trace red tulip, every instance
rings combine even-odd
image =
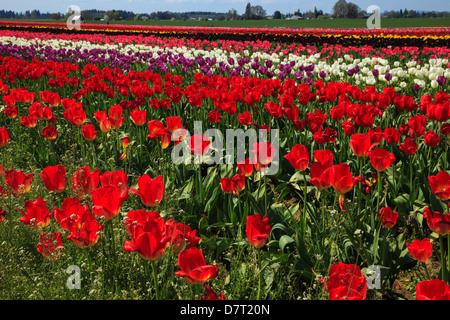
[[[432,191],[437,197],[443,201],[449,200],[450,198],[450,174],[445,171],[441,171],[435,176],[429,176],[428,179],[429,184]]]
[[[26,225],[30,225],[34,229],[39,229],[45,227],[50,224],[51,218],[51,214],[48,209],[43,199],[40,197],[33,201],[25,201],[25,206],[26,212],[20,209],[16,209],[21,212],[23,216],[19,221]]]
[[[152,120],[148,122],[149,135],[146,137],[153,140],[158,138],[163,134],[164,130],[164,127],[162,123],[162,122],[156,120]]]
[[[390,144],[395,144],[399,142],[400,138],[400,132],[396,129],[392,127],[388,128],[385,128],[384,133],[384,139]]]
[[[146,110],[134,110],[130,112],[130,116],[132,121],[135,125],[140,126],[144,125],[146,121],[146,117],[147,115]]]
[[[251,216],[247,216],[246,231],[247,238],[252,245],[257,248],[263,247],[266,243],[269,235],[271,231],[271,227],[269,223],[269,219],[266,215],[261,219],[261,213],[257,213]]]
[[[414,138],[410,137],[407,137],[404,143],[399,145],[399,149],[403,151],[406,154],[410,156],[411,156],[416,153],[418,147],[416,142]]]
[[[315,186],[320,190],[325,189],[331,186],[331,181],[329,181],[329,175],[327,171],[332,167],[333,161],[333,155],[331,151],[327,149],[323,150],[315,150],[313,155],[315,160],[311,165],[310,170],[310,176],[311,178],[309,182]]]
[[[30,191],[31,187],[31,183],[34,175],[33,173],[27,174],[23,174],[20,170],[11,169],[4,173],[6,180],[4,183],[11,188],[14,197],[18,197]]]
[[[45,258],[49,258],[55,261],[63,251],[63,244],[61,236],[62,236],[60,232],[49,233],[47,232],[42,232],[39,237],[39,243],[37,246],[37,252],[42,254]]]
[[[427,238],[422,239],[424,240],[415,240],[410,243],[406,242],[406,245],[409,252],[415,259],[421,262],[427,262],[431,255],[433,250],[432,245],[429,239]]]
[[[428,207],[425,207],[423,217],[427,220],[427,224],[430,229],[434,232],[441,235],[449,234],[450,232],[450,213],[441,214],[441,213],[436,211],[432,213]]]
[[[100,182],[103,187],[108,186],[114,186],[118,188],[123,191],[126,191],[128,188],[128,177],[126,173],[122,170],[118,170],[116,171],[112,171],[114,172],[108,171],[104,172],[100,177]]]
[[[358,157],[364,157],[368,156],[370,151],[372,147],[372,142],[369,134],[367,133],[356,133],[351,136],[350,142],[350,146],[354,154]]]
[[[213,110],[208,113],[208,118],[212,123],[216,123],[221,121],[220,120],[221,117],[219,112],[215,110]]]
[[[4,210],[0,207],[0,226],[4,223],[6,214],[6,211]]]
[[[354,180],[349,166],[345,162],[337,165],[332,166],[328,172],[327,177],[324,177],[325,180],[330,182],[334,189],[340,194],[344,194],[348,192],[353,188],[354,184]]]
[[[251,159],[249,158],[248,158],[244,161],[238,162],[237,165],[239,172],[246,177],[250,177],[253,172],[253,163]]]
[[[67,238],[67,240],[73,241],[78,247],[82,249],[86,248],[91,247],[97,243],[100,236],[100,232],[105,226],[100,224],[95,220],[95,217],[89,212],[85,212],[84,214],[78,217],[77,223],[72,229],[71,227],[71,232]]]
[[[189,284],[199,284],[204,283],[208,281],[217,277],[218,273],[218,267],[214,265],[206,265],[202,250],[195,247],[193,247],[186,250],[181,251],[178,255],[178,265],[182,271],[175,272],[175,275],[185,278]]]
[[[189,143],[190,149],[192,154],[197,155],[203,155],[209,151],[211,143],[206,136],[202,135],[202,136],[195,134],[194,135],[190,137]]]
[[[254,157],[253,162],[257,168],[265,168],[267,165],[271,163],[274,157],[275,151],[276,153],[275,149],[270,142],[266,141],[267,142],[255,142],[251,151],[252,152]]]
[[[416,288],[416,300],[450,300],[450,286],[445,281],[438,279],[431,280],[425,280],[417,283]]]
[[[45,138],[49,140],[53,140],[57,138],[57,128],[53,126],[46,126],[42,128],[41,135]]]
[[[9,134],[6,128],[0,128],[0,147],[4,147],[8,144],[9,140]]]
[[[339,262],[331,265],[325,285],[325,288],[329,295],[329,300],[365,300],[367,292],[367,281],[364,275],[358,266],[353,264],[346,264]]]
[[[139,190],[135,189],[129,189],[129,192],[139,195],[143,204],[150,207],[154,207],[160,204],[164,194],[164,185],[162,176],[159,176],[153,179],[147,175],[143,175],[138,178],[138,186]]]
[[[205,283],[205,288],[206,296],[204,296],[200,297],[200,300],[227,300],[222,292],[218,295],[207,285]]]
[[[21,116],[20,119],[21,119],[20,123],[26,127],[28,128],[32,128],[36,127],[37,123],[37,118],[33,116]]]
[[[94,214],[103,220],[107,221],[112,219],[119,214],[121,208],[124,202],[128,197],[127,189],[123,190],[113,185],[109,185],[107,186],[101,187],[94,190],[92,194],[92,199],[93,205],[92,209]]]
[[[177,252],[188,249],[196,245],[201,241],[201,237],[196,236],[196,230],[192,230],[189,226],[182,223],[178,223],[170,219],[165,222],[165,235],[170,237],[170,242],[173,250]]]
[[[86,166],[75,171],[71,179],[71,185],[74,192],[82,199],[87,197],[91,195],[94,190],[98,187],[100,174],[98,168],[94,171],[91,172],[90,167]]]
[[[295,144],[297,145],[294,145],[290,152],[284,156],[290,163],[294,168],[295,170],[302,171],[306,170],[309,164],[310,158],[309,152],[305,146],[300,144]]]
[[[226,177],[224,177],[220,179],[221,188],[223,192],[228,193],[233,193],[234,191],[232,184],[231,179]]]
[[[167,117],[166,120],[167,129],[168,129],[170,133],[174,133],[173,132],[182,128],[182,125],[181,118],[177,116],[173,116],[171,117]]]
[[[381,222],[382,226],[388,229],[392,228],[395,225],[398,218],[398,213],[394,211],[389,207],[383,207],[378,214],[378,215],[381,220]]]
[[[93,215],[89,212],[89,208],[87,204],[81,206],[81,201],[76,197],[72,197],[64,199],[62,205],[62,209],[54,207],[52,214],[63,229],[68,231],[77,230],[80,223],[79,221],[84,219],[83,216],[88,215],[92,216]]]
[[[43,169],[41,173],[41,177],[43,181],[44,185],[49,191],[59,193],[64,191],[66,183],[66,168],[62,165],[57,165],[55,166],[49,166]]]
[[[439,143],[441,139],[440,140],[439,134],[430,130],[428,131],[427,131],[424,138],[424,142],[427,146],[432,147],[436,147]]]
[[[96,137],[98,133],[95,129],[94,125],[92,124],[86,124],[88,125],[84,125],[81,130],[83,136],[86,140],[91,141],[95,140]]]
[[[375,169],[376,170],[380,172],[385,170],[394,163],[396,159],[394,155],[390,153],[386,150],[382,148],[375,148],[377,149],[372,149],[369,153],[369,157],[372,165]]]
[[[419,114],[420,115],[413,116],[409,119],[408,123],[409,129],[409,134],[413,137],[417,137],[422,136],[422,135],[424,131],[427,119],[425,115]]]
[[[85,123],[86,119],[86,114],[84,109],[80,106],[76,107],[75,105],[66,110],[62,113],[67,121],[71,122],[74,126],[79,127],[83,125]]]
[[[244,189],[245,185],[245,176],[240,174],[237,174],[231,178],[231,182],[233,190],[237,193]]]
[[[141,209],[138,210],[134,210],[127,213],[124,221],[124,225],[126,229],[128,234],[131,238],[135,238],[134,235],[134,231],[138,225],[139,226],[143,227],[145,223],[149,220],[153,220],[160,224],[160,228],[162,229],[164,224],[164,219],[157,212],[153,211],[148,211]]]
[[[142,259],[154,261],[160,258],[170,241],[170,237],[164,235],[164,224],[159,223],[160,220],[163,222],[162,217],[158,222],[152,219],[147,220],[141,225],[136,226],[133,232],[133,240],[124,242],[124,250],[128,252],[137,252]]]

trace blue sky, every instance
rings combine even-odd
[[[315,6],[325,12],[331,13],[333,5],[338,0],[316,0],[312,1],[302,0],[197,0],[37,0],[21,0],[13,1],[1,0],[0,9],[11,10],[19,12],[36,9],[42,12],[65,12],[70,5],[78,5],[81,10],[92,9],[107,10],[111,9],[132,11],[135,13],[150,13],[156,11],[170,11],[174,12],[195,11],[202,11],[225,12],[232,8],[236,9],[240,15],[244,13],[246,5],[249,1],[253,5],[260,5],[266,10],[267,14],[272,14],[276,9],[284,13],[292,13],[298,9],[302,12],[313,10]],[[347,0],[347,2],[354,2],[362,9],[366,9],[371,5],[376,5],[381,8],[381,12],[387,10],[399,10],[404,8],[422,11],[422,10],[435,11],[450,11],[449,0],[376,0]]]

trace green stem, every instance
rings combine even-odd
[[[158,284],[156,270],[155,266],[156,262],[156,259],[155,261],[151,261],[152,270],[153,274],[155,290],[156,301],[160,299],[159,296]]]
[[[257,293],[256,300],[260,300],[261,289],[262,275],[261,269],[260,254],[260,250],[258,247],[257,252],[257,263],[258,281],[258,289]]]
[[[441,260],[442,279],[442,280],[447,281],[447,268],[446,263],[444,249],[444,245],[443,236],[442,234],[440,235],[439,236]]]
[[[302,239],[305,240],[306,226],[306,212],[307,194],[307,182],[306,175],[305,171],[303,171],[304,185],[304,201],[302,213],[301,222]]]
[[[423,262],[424,268],[426,273],[427,279],[427,280],[431,280],[431,277],[430,277],[426,263],[427,262]]]

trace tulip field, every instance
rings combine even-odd
[[[450,28],[372,29],[312,29],[131,26],[82,24],[81,29],[68,29],[65,24],[0,22],[0,299],[13,300],[450,300],[450,48]],[[234,139],[248,138],[242,150],[234,144]],[[227,133],[234,132],[230,149]],[[256,131],[258,139],[251,141],[251,133]]]

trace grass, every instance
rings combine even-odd
[[[154,25],[159,26],[163,25],[172,26],[203,26],[226,27],[264,27],[311,28],[367,28],[366,19],[346,19],[325,19],[303,20],[246,20],[224,21],[186,21],[178,20],[172,21],[168,20],[150,21],[135,21],[133,20],[113,21],[109,24],[142,25]],[[450,27],[450,18],[382,18],[381,23],[381,28],[406,28],[429,27]],[[42,22],[55,22],[60,23],[65,20],[42,20],[21,19],[13,21]],[[107,21],[86,21],[86,23],[93,24],[105,24]]]

